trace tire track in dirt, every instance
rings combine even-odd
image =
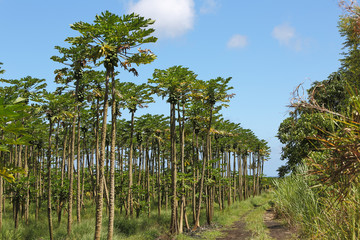
[[[296,231],[292,230],[278,219],[277,219],[274,211],[272,208],[265,211],[263,220],[265,225],[269,231],[268,236],[273,239],[280,240],[287,240],[296,239]],[[216,240],[236,240],[234,239],[242,240],[251,239],[253,235],[252,231],[246,229],[246,224],[244,220],[248,214],[255,210],[254,209],[241,216],[241,220],[234,222],[230,228],[223,230],[224,236],[216,238]],[[254,205],[255,209],[263,205]]]
[[[246,230],[246,223],[243,221],[241,220],[234,223],[233,224],[230,229],[228,229],[221,231],[226,235],[215,239],[218,240],[228,240],[243,239],[247,239],[251,237],[252,236],[252,232],[248,230]],[[244,215],[243,214],[242,218],[245,218],[248,213]]]
[[[274,239],[279,240],[287,240],[294,239],[295,233],[294,231],[293,231],[289,228],[285,224],[280,222],[280,220],[276,218],[276,215],[273,209],[267,209],[264,215],[264,222],[265,226],[270,230],[269,236]]]
[[[254,209],[251,210],[240,216],[241,220],[237,221],[232,224],[230,228],[223,230],[224,236],[215,239],[218,240],[236,240],[234,239],[241,240],[239,239],[244,240],[249,239],[251,238],[253,234],[252,231],[246,229],[246,224],[244,220],[247,216],[257,208],[263,205],[256,205],[253,204]]]

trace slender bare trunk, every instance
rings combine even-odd
[[[230,151],[226,153],[227,159],[226,157],[227,161],[227,171],[228,187],[228,196],[227,203],[228,201],[228,206],[231,206],[232,201],[230,200],[232,200],[232,196],[231,181],[231,165],[230,163],[231,153]]]
[[[177,106],[178,110],[178,123],[179,127],[180,147],[180,156],[181,168],[181,172],[183,175],[185,170],[184,165],[184,127],[182,119],[180,112],[180,106],[179,102]],[[182,233],[183,231],[184,216],[185,206],[185,193],[184,184],[185,186],[184,178],[182,178],[181,183],[181,194],[180,209],[179,228],[179,233]]]
[[[169,189],[169,185],[167,181],[166,180],[165,187],[165,211],[169,210],[168,209],[169,195],[170,194]],[[167,158],[167,168],[168,170],[172,167],[170,167],[170,162]],[[164,176],[166,176],[165,174],[165,170],[164,172]]]
[[[160,146],[161,146],[160,142],[160,138],[158,137],[157,141],[158,145],[157,152],[157,182],[158,200],[158,216],[162,215],[161,214],[161,186],[160,169]]]
[[[208,191],[208,208],[207,223],[210,225],[212,221],[213,213],[214,192],[214,190],[213,186],[209,185],[208,187],[207,185]],[[207,176],[208,174],[208,179],[212,179],[212,175],[210,169],[210,164],[209,164],[212,159],[211,139],[211,134],[209,137],[209,140],[207,141],[206,150],[208,152],[207,155],[208,160],[207,161],[207,165],[208,171]],[[214,166],[215,165],[211,166],[214,167]],[[210,127],[211,129],[211,124]]]
[[[238,191],[239,199],[240,201],[243,200],[243,188],[242,173],[243,175],[242,170],[242,160],[241,162],[242,157],[240,154],[238,157],[238,172],[239,170],[238,183],[239,186]]]
[[[2,224],[3,208],[3,180],[4,179],[0,178],[0,232],[2,228]],[[4,163],[3,162],[3,154],[4,156],[3,152],[0,151],[0,164]],[[3,140],[4,138],[3,131],[1,130],[2,135],[1,139]]]
[[[92,165],[93,161],[93,156],[94,152],[93,149],[89,149],[87,145],[87,141],[85,139],[85,132],[83,133],[84,141],[84,148],[86,152],[86,154],[87,166],[91,183],[92,187],[92,193],[91,197],[93,197],[95,195],[96,189],[96,183],[94,182],[93,171]],[[83,177],[85,172],[83,169]],[[86,159],[82,160],[85,161],[85,160]],[[83,186],[84,188],[84,183]],[[84,192],[83,193],[84,195]],[[82,201],[83,203],[83,200]]]
[[[99,181],[103,181],[104,179],[104,170],[105,154],[106,136],[107,122],[108,100],[108,93],[109,83],[110,73],[108,70],[106,74],[105,88],[104,97],[103,118],[102,132],[101,141],[100,157],[99,162]],[[99,183],[98,188],[97,194],[96,211],[96,215],[95,234],[94,239],[96,240],[100,240],[101,229],[102,225],[102,220],[103,200],[104,184]]]
[[[248,193],[247,178],[247,156],[246,152],[243,156],[243,183],[244,193],[243,191],[244,197],[245,201],[248,197]]]
[[[67,142],[68,137],[67,135],[68,129],[69,128],[65,127],[65,131],[64,135],[63,146],[62,158],[61,167],[61,182],[60,185],[62,190],[64,186],[65,164],[66,160]],[[64,204],[64,200],[61,198],[58,203],[58,224],[62,223],[61,222],[62,213],[62,209]]]
[[[222,185],[223,184],[219,183],[218,188],[218,200],[219,210],[223,211],[222,198]],[[219,159],[219,161],[217,163],[217,168],[221,170],[221,159],[223,158],[221,158],[219,146],[217,148],[217,156]],[[222,173],[221,174],[222,176]]]
[[[0,231],[2,228],[2,222],[3,206],[3,180],[4,179],[0,178]]]
[[[18,193],[15,192],[14,198],[13,201],[13,207],[14,225],[15,229],[19,228],[18,227],[19,221],[18,213],[19,214],[20,203]],[[22,153],[21,152],[20,150],[18,154],[17,145],[15,145],[14,148],[14,156],[15,166],[18,167],[19,167],[19,158],[22,157],[18,155]],[[15,178],[18,178],[19,174],[20,173],[16,173],[15,176]]]
[[[133,142],[134,122],[134,111],[131,111],[131,118],[130,137],[129,158],[128,162],[129,168],[129,181],[128,190],[127,201],[128,211],[127,215],[132,216],[133,216],[133,199],[132,195],[133,175]],[[139,168],[139,180],[141,171]]]
[[[27,178],[25,185],[26,189],[25,204],[25,210],[24,208],[25,215],[24,213],[25,220],[25,224],[28,225],[29,221],[29,214],[30,196],[30,188],[29,181]],[[29,152],[28,154],[29,148],[28,146],[25,146],[25,153],[24,164],[24,168],[26,175],[26,177],[29,177],[28,162]],[[32,152],[30,152],[30,156],[32,156]]]
[[[76,211],[77,215],[77,223],[80,223],[81,221],[81,155],[80,142],[81,144],[80,137],[81,132],[80,123],[80,107],[78,107],[78,117],[77,130],[78,128],[77,137],[77,207]]]
[[[236,194],[237,196],[236,191],[236,153],[234,149],[233,156],[233,178],[232,176],[233,182],[233,202],[237,201],[236,200]]]
[[[252,190],[253,194],[253,198],[256,194],[256,172],[255,174],[256,168],[256,156],[257,155],[253,154],[252,171],[253,169],[253,192]]]
[[[200,225],[200,214],[202,199],[202,194],[204,186],[205,172],[207,164],[207,162],[209,158],[209,149],[208,149],[210,145],[210,132],[212,121],[212,108],[211,106],[209,115],[210,117],[209,124],[207,128],[206,143],[206,147],[204,156],[203,161],[202,172],[200,181],[199,192],[199,196],[197,208],[196,219],[195,224],[193,230],[196,230]]]
[[[256,181],[256,195],[259,195],[260,193],[260,176],[261,172],[259,171],[261,171],[260,167],[261,169],[260,158],[261,158],[259,153],[258,152],[257,161],[257,166]]]
[[[145,150],[145,154],[146,170],[146,186],[147,190],[146,195],[147,213],[148,217],[150,216],[150,194],[151,196],[150,189],[150,166],[149,149],[149,144],[147,139]]]
[[[85,158],[89,156],[85,153],[82,154],[81,169],[82,174],[81,179],[81,208],[84,207],[84,193],[85,177]],[[92,177],[91,173],[90,176],[91,177]],[[84,140],[85,142],[85,139]],[[85,150],[85,147],[84,148]],[[92,182],[92,179],[91,180]]]
[[[193,224],[195,223],[196,217],[196,181],[197,183],[196,174],[196,168],[198,160],[198,155],[197,146],[194,144],[197,143],[197,136],[195,126],[193,130],[192,147],[192,157],[193,175],[192,194],[192,206]],[[195,140],[195,134],[196,136],[196,143]],[[196,151],[195,149],[196,147]]]
[[[74,166],[75,152],[75,140],[76,120],[76,116],[73,117],[71,141],[70,150],[70,158],[68,162],[69,187],[68,204],[68,216],[67,231],[67,235],[70,236],[72,228],[72,218],[73,198],[73,175],[74,169],[73,164]]]
[[[99,98],[97,98],[96,107],[96,125],[94,129],[95,129],[95,140],[96,138],[95,146],[96,152],[95,150],[96,160],[96,186],[98,186],[100,185],[99,172],[100,172],[99,167],[100,151],[99,153],[99,131],[100,127],[99,118],[100,111],[99,110]]]
[[[49,234],[50,240],[54,239],[53,238],[53,231],[52,218],[51,199],[51,149],[52,139],[53,123],[51,119],[51,117],[49,117],[49,135],[48,142],[49,146],[48,147],[47,158],[48,178],[48,194],[47,198],[48,202],[47,210],[48,216],[48,220]]]
[[[35,220],[37,223],[39,215],[40,201],[40,186],[41,176],[41,172],[39,164],[41,152],[41,149],[38,149],[37,154],[37,155],[34,166],[35,168],[35,176],[37,176],[36,179],[36,195],[35,212]]]
[[[175,115],[175,103],[171,102],[170,103],[170,131],[171,151],[170,157],[172,172],[172,183],[171,188],[172,192],[171,211],[171,216],[170,233],[175,234],[179,233],[178,232],[177,211],[178,204],[177,197],[177,180],[176,147],[176,133],[175,124],[176,126],[175,120],[176,116]]]
[[[112,240],[113,238],[114,221],[115,199],[115,155],[116,133],[116,106],[115,85],[115,79],[113,75],[112,78],[112,103],[111,112],[112,116],[111,127],[111,142],[110,163],[110,184],[109,205],[109,216],[108,231],[108,235],[107,239]]]

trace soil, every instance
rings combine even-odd
[[[277,220],[276,215],[272,208],[265,212],[264,218],[264,222],[265,226],[269,229],[269,236],[274,239],[279,240],[285,240],[296,239],[295,231],[291,229],[283,223],[278,219]],[[236,240],[234,239],[242,240],[251,239],[252,235],[252,231],[246,230],[246,223],[242,221],[238,221],[233,224],[231,228],[223,231],[224,235],[223,237],[217,238],[217,240]]]
[[[278,240],[285,240],[298,239],[298,237],[295,230],[290,228],[284,223],[279,219],[277,218],[276,214],[273,209],[267,209],[264,215],[264,225],[268,228],[269,232],[269,236],[273,239]],[[223,235],[224,236],[216,238],[216,240],[249,240],[253,236],[252,232],[246,229],[246,223],[242,220],[240,220],[232,224],[231,228],[227,228],[222,231]],[[187,234],[192,237],[197,238],[201,239],[201,232],[206,231],[213,228],[220,228],[222,227],[213,225],[211,226],[205,226],[200,228],[195,232],[191,232]],[[174,236],[163,235],[156,240],[171,240],[175,239]],[[251,211],[240,217],[245,220],[246,215],[250,213]]]
[[[226,240],[245,239],[249,239],[252,235],[251,231],[246,230],[246,224],[242,221],[238,221],[234,223],[230,229],[225,229],[227,230],[221,231],[223,232],[225,236],[223,237],[218,238],[215,240]]]
[[[287,225],[283,223],[278,219],[277,220],[276,214],[273,209],[269,209],[265,211],[264,219],[264,223],[269,230],[270,231],[269,235],[274,239],[281,240],[288,240],[292,239],[296,236],[296,232],[292,229],[290,229]]]

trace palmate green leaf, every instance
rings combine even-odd
[[[51,58],[52,60],[57,62],[62,63],[66,61],[66,58],[64,57],[52,56]]]
[[[12,103],[15,104],[26,101],[28,99],[21,97],[19,97]]]
[[[1,70],[1,65],[3,65],[2,61],[1,63],[0,61],[0,74],[2,74],[6,71],[5,70]]]
[[[4,108],[6,109],[0,107],[0,116],[1,116],[0,118],[5,120],[5,122],[4,123],[8,121],[9,120],[6,120],[4,119],[8,119],[10,120],[11,119],[12,120],[17,118],[20,114],[12,111],[8,109]]]
[[[28,107],[27,105],[23,104],[8,104],[10,105],[0,106],[0,109],[5,109],[6,111],[13,112],[17,112],[18,115],[22,115],[26,114],[24,112]]]
[[[155,22],[153,20],[145,18],[133,13],[119,16],[108,11],[105,11],[100,14],[95,16],[95,20],[92,24],[83,22],[78,22],[71,25],[71,29],[78,31],[81,35],[77,37],[68,38],[64,41],[76,46],[81,45],[87,50],[85,58],[93,62],[94,62],[96,66],[106,63],[100,59],[107,56],[111,61],[111,66],[116,67],[121,57],[126,64],[122,65],[127,71],[133,72],[137,71],[133,68],[127,68],[129,63],[134,63],[138,65],[150,63],[155,60],[155,55],[144,53],[140,53],[132,55],[130,51],[131,48],[137,47],[144,43],[156,42],[157,38],[149,35],[156,30],[147,27]],[[100,60],[98,64],[95,63]]]
[[[0,152],[9,152],[7,145],[0,145]]]
[[[7,181],[11,183],[15,182],[16,178],[15,180],[14,174],[18,173],[21,174],[26,174],[25,170],[22,168],[10,166],[0,166],[0,177],[1,177]]]
[[[152,62],[156,59],[156,55],[155,54],[139,53],[137,54],[135,54],[127,59],[127,61],[131,63],[135,63],[138,67],[141,64],[148,64]]]
[[[6,139],[5,138],[4,143],[11,145],[28,145],[28,141],[25,138],[21,137],[22,138],[14,139]]]
[[[0,167],[0,177],[1,177],[6,180],[6,181],[11,183],[15,181],[15,178],[11,172],[7,171],[7,170]]]
[[[14,122],[16,123],[11,123],[6,125],[6,126],[3,127],[3,130],[6,132],[10,132],[16,134],[18,134],[25,133],[26,129],[21,122]]]
[[[0,79],[1,81],[2,82],[10,84],[12,83],[12,81],[7,79]]]

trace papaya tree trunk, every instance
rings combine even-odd
[[[62,163],[61,161],[61,180],[60,187],[61,185],[61,190],[63,190],[64,184],[65,166],[66,159],[67,143],[68,135],[67,137],[68,128],[66,127],[65,126],[65,130],[63,142]],[[61,197],[58,203],[58,213],[57,211],[58,217],[58,224],[62,223],[61,222],[62,212],[62,210],[64,203],[62,196]]]
[[[77,223],[80,223],[81,221],[81,151],[80,146],[81,142],[80,140],[81,130],[80,126],[81,122],[80,115],[80,107],[78,107],[78,115],[77,130],[78,128],[77,137],[77,206],[76,210],[77,218]]]
[[[2,222],[3,206],[3,180],[4,179],[0,178],[0,231],[2,228]]]
[[[133,111],[131,111],[131,119],[130,134],[130,138],[129,157],[128,163],[129,169],[129,180],[128,187],[127,202],[128,210],[127,215],[132,216],[133,216],[133,199],[132,195],[133,175],[133,142],[134,122],[134,116],[135,112]],[[139,180],[141,171],[140,168],[141,161],[140,159],[139,168]]]
[[[3,212],[3,180],[4,179],[0,178],[0,232],[2,228],[2,222],[3,218],[2,220]],[[3,152],[0,151],[0,164],[4,163],[3,162]],[[4,137],[3,132],[1,131],[2,139],[3,141]]]
[[[147,140],[145,148],[145,156],[146,170],[145,168],[146,176],[146,196],[147,214],[149,218],[150,215],[150,180],[150,166],[149,149],[149,145],[148,140]]]
[[[116,135],[116,106],[115,85],[115,79],[113,75],[112,77],[112,103],[111,112],[112,116],[111,127],[111,142],[110,163],[110,181],[109,208],[109,213],[108,234],[108,240],[112,240],[113,238],[114,219],[115,201],[115,157]]]
[[[25,184],[26,192],[25,199],[24,212],[25,224],[28,225],[29,223],[29,214],[30,196],[30,187],[29,180],[27,179]],[[29,148],[26,144],[25,148],[24,167],[24,169],[26,173],[26,177],[29,178],[30,174],[28,170],[28,161],[29,155],[32,156],[31,147]],[[1,198],[0,200],[1,202]],[[1,230],[1,226],[0,228]]]
[[[211,106],[210,110],[210,114],[209,112],[210,119],[207,127],[206,140],[206,148],[204,152],[205,153],[204,155],[202,168],[202,172],[200,181],[199,192],[199,196],[197,208],[196,219],[195,224],[193,230],[196,230],[200,225],[200,215],[202,199],[202,194],[204,187],[205,172],[207,164],[207,162],[209,158],[210,137],[210,133],[212,121],[212,113],[213,109]]]
[[[158,200],[158,216],[162,215],[161,214],[161,186],[160,169],[160,150],[161,142],[159,136],[157,139],[158,146],[157,147],[157,182]]]
[[[99,148],[99,131],[100,127],[99,118],[100,113],[99,106],[100,105],[99,102],[100,101],[98,97],[96,103],[96,126],[94,127],[95,131],[95,146],[96,152],[95,150],[96,160],[96,184],[97,188],[100,184],[99,173],[100,172],[99,167],[99,161],[100,157]],[[97,202],[97,198],[95,198],[96,200]]]
[[[247,178],[247,157],[246,152],[243,156],[243,177],[244,175],[243,181],[243,185],[244,193],[243,191],[245,201],[248,197],[248,193]]]
[[[50,240],[53,240],[53,231],[52,218],[51,199],[51,150],[52,140],[53,122],[50,116],[49,118],[49,127],[48,148],[47,157],[48,183],[48,197],[47,195],[48,204],[47,208],[48,218],[49,236]]]
[[[170,233],[173,234],[177,234],[178,232],[177,210],[178,201],[177,200],[177,174],[176,153],[176,133],[175,124],[176,126],[175,119],[175,104],[174,102],[170,102],[170,134],[171,148],[170,157],[172,173],[171,192],[172,190],[171,198],[172,196],[171,203],[171,214]]]
[[[238,178],[238,186],[239,184],[238,190],[239,200],[242,201],[243,199],[243,188],[242,173],[243,175],[242,170],[242,160],[241,162],[242,157],[240,154],[238,157],[238,169],[239,173]]]
[[[100,154],[99,163],[99,173],[98,171],[99,178],[99,182],[97,191],[96,212],[95,234],[94,239],[96,240],[100,240],[101,229],[102,219],[103,201],[104,185],[101,181],[105,182],[104,171],[105,154],[106,140],[107,121],[108,101],[108,94],[109,84],[110,72],[108,71],[106,72],[105,89],[104,95],[103,116],[103,122],[102,129]]]
[[[252,164],[253,180],[253,189],[252,194],[253,192],[253,198],[256,194],[256,156],[257,156],[256,154],[252,154],[253,156],[252,160],[253,160]]]
[[[72,218],[73,198],[73,175],[74,169],[75,149],[75,142],[76,120],[76,116],[73,117],[73,118],[71,138],[70,153],[70,158],[68,163],[69,181],[69,186],[68,205],[68,218],[67,231],[67,235],[70,236],[72,228]]]
[[[228,188],[228,197],[227,202],[228,200],[228,206],[230,207],[232,203],[232,197],[231,180],[231,163],[230,165],[231,152],[229,151],[230,152],[226,152],[227,160],[227,164],[226,162],[227,168],[227,172]]]

